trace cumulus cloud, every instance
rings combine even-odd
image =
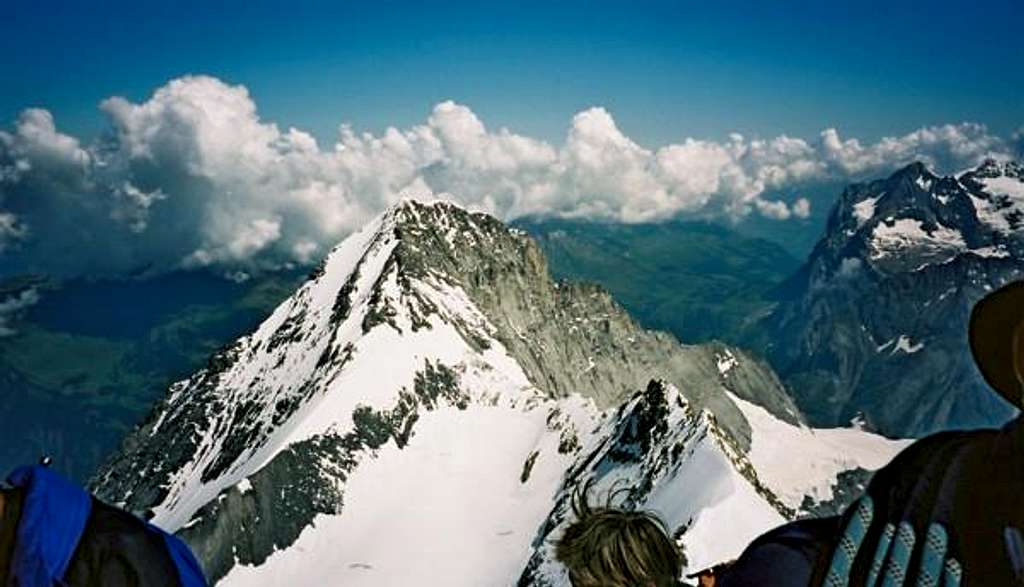
[[[793,216],[797,218],[805,219],[809,217],[811,212],[811,205],[809,199],[800,197],[794,202],[791,208]]]
[[[0,302],[0,338],[12,336],[18,333],[11,325],[27,308],[37,303],[40,298],[38,292],[33,288],[23,290],[23,291],[16,295],[10,296]]]
[[[945,125],[920,129],[899,138],[888,137],[872,145],[864,146],[856,139],[841,139],[836,129],[827,129],[820,134],[824,158],[848,174],[857,174],[893,165],[899,165],[919,160],[938,170],[958,170],[965,165],[973,165],[988,157],[1001,158],[1011,155],[1011,151],[1004,140],[989,133],[984,125],[973,123],[965,123],[957,125]]]
[[[781,220],[808,217],[811,204],[803,198],[785,202],[767,197],[768,191],[809,181],[882,173],[919,158],[940,170],[959,170],[992,155],[1005,156],[1013,147],[978,124],[944,125],[865,145],[830,128],[813,141],[785,136],[765,140],[733,134],[723,141],[687,139],[652,150],[626,136],[606,109],[592,108],[575,115],[561,147],[503,129],[489,129],[469,107],[449,101],[437,104],[423,123],[406,129],[389,128],[379,135],[359,132],[343,124],[334,144],[321,146],[309,133],[262,120],[246,88],[203,75],[172,80],[140,104],[115,96],[100,104],[110,121],[110,132],[89,145],[59,131],[47,110],[26,109],[10,129],[0,132],[0,252],[14,269],[66,273],[108,273],[212,266],[234,275],[312,261],[375,214],[404,197],[444,197],[507,219],[528,215],[552,215],[638,222],[693,215],[739,218],[754,214]]]

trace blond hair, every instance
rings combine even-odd
[[[604,505],[596,507],[589,505],[588,496],[592,483],[589,481],[574,493],[571,502],[576,521],[569,526],[555,545],[555,557],[567,567],[572,585],[576,587],[634,587],[639,586],[666,587],[678,585],[684,561],[683,552],[669,536],[664,523],[653,513],[646,511],[628,510],[611,506],[611,495]]]

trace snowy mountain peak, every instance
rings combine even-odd
[[[827,265],[830,273],[847,274],[851,267],[863,265],[884,273],[918,271],[929,266],[942,264],[964,255],[988,258],[1008,257],[1024,249],[1024,231],[1019,230],[1024,224],[1024,183],[1020,165],[1012,162],[987,161],[976,169],[957,177],[938,177],[920,163],[909,165],[886,179],[848,187],[833,210],[824,239],[814,254],[832,259]]]
[[[960,179],[970,192],[970,197],[980,223],[987,229],[1001,237],[1017,240],[1024,239],[1024,166],[1017,162],[988,160],[977,169],[963,174]]]
[[[825,233],[798,274],[787,285],[788,298],[761,325],[772,362],[798,395],[800,406],[813,422],[837,425],[863,412],[869,424],[891,435],[922,435],[942,429],[1000,424],[1013,409],[989,391],[973,364],[965,335],[970,308],[986,293],[1024,275],[1024,176],[1019,162],[989,161],[956,177],[936,177],[920,163],[904,168],[887,178],[849,186],[834,206]]]
[[[797,509],[793,499],[783,508],[773,495],[807,494],[797,486],[760,487],[745,456],[762,442],[741,405],[758,405],[785,429],[804,429],[802,417],[769,367],[743,351],[721,345],[682,346],[669,335],[642,330],[604,291],[594,286],[552,282],[537,244],[488,215],[469,212],[453,204],[403,201],[337,246],[303,285],[254,331],[218,352],[201,371],[176,384],[93,482],[98,494],[179,533],[195,549],[210,576],[227,584],[321,583],[324,576],[346,584],[409,584],[428,574],[450,585],[501,584],[518,577],[534,549],[533,541],[569,471],[584,471],[589,456],[612,446],[618,451],[606,466],[637,475],[690,434],[712,438],[718,466],[749,485],[750,507],[767,513],[752,518],[751,533]],[[425,558],[422,536],[445,536]],[[695,514],[707,505],[697,495],[684,509]],[[835,482],[840,470],[825,468],[825,485]],[[682,470],[684,457],[676,455],[672,470]],[[652,377],[667,383],[649,386]],[[642,486],[645,477],[628,477]]]
[[[923,191],[930,191],[932,183],[939,178],[927,165],[920,161],[916,161],[895,172],[893,178],[898,180],[911,182]]]

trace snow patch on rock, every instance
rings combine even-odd
[[[873,218],[875,214],[877,201],[882,197],[877,195],[876,197],[868,198],[854,204],[853,211],[854,217],[857,219],[858,227],[862,226]]]
[[[716,356],[716,365],[719,372],[723,377],[727,377],[729,373],[738,363],[738,362],[734,354],[727,349],[720,354]]]
[[[960,231],[940,225],[930,231],[926,230],[922,221],[911,218],[900,218],[878,224],[873,230],[870,245],[870,258],[875,261],[912,254],[928,259],[929,263],[941,263],[967,250],[967,245]]]
[[[925,345],[921,342],[914,344],[911,338],[906,335],[901,335],[896,341],[893,350],[891,354],[895,354],[898,352],[902,352],[906,354],[911,354],[916,353],[923,349]]]

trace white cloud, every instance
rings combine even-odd
[[[33,288],[24,290],[16,295],[10,296],[2,301],[0,301],[0,338],[12,336],[18,333],[13,327],[12,323],[24,310],[38,302],[40,298],[38,292]]]
[[[762,215],[768,218],[779,220],[787,220],[793,215],[789,208],[784,202],[778,201],[755,200],[754,202],[757,209]]]
[[[246,272],[312,261],[375,214],[402,197],[447,197],[506,219],[531,214],[611,219],[629,222],[663,220],[683,214],[740,218],[753,213],[782,220],[811,214],[807,199],[785,202],[766,198],[765,192],[807,181],[885,173],[916,158],[940,169],[957,171],[993,154],[1005,157],[1012,147],[977,124],[935,126],[870,144],[843,138],[832,128],[812,142],[785,136],[765,140],[733,135],[722,141],[687,139],[652,150],[626,137],[607,110],[593,107],[574,116],[562,147],[503,129],[490,129],[466,106],[449,101],[437,104],[423,124],[373,135],[342,124],[336,143],[321,147],[309,133],[263,121],[247,90],[204,75],[174,79],[140,104],[114,96],[100,105],[111,121],[110,135],[88,146],[59,131],[46,110],[26,109],[9,131],[0,131],[0,250],[21,270],[88,273],[203,266]]]
[[[821,142],[825,159],[847,174],[858,174],[890,166],[901,166],[918,159],[937,170],[959,170],[964,167],[976,165],[988,157],[1003,158],[1012,155],[1006,142],[988,132],[985,126],[974,123],[963,123],[956,125],[949,124],[933,127],[923,128],[901,137],[887,137],[872,145],[864,146],[856,139],[842,140],[835,129],[827,129],[821,133]]]
[[[792,204],[792,213],[795,217],[804,219],[809,217],[811,212],[811,206],[810,201],[806,198],[799,198]]]
[[[15,146],[14,153],[17,157],[17,171],[27,171],[35,164],[49,165],[66,172],[73,177],[77,176],[76,172],[82,171],[90,164],[90,157],[87,151],[81,148],[78,139],[57,132],[52,115],[47,110],[32,108],[22,112],[15,126],[15,135],[7,140]]]

